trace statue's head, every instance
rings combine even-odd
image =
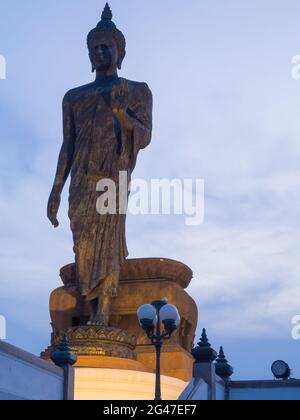
[[[126,41],[124,36],[121,31],[118,30],[116,26],[112,21],[112,13],[108,4],[107,3],[102,14],[101,20],[95,28],[88,34],[87,42],[89,51],[89,56],[92,64],[93,70],[109,71],[109,70],[113,71],[118,68],[121,69],[122,63],[126,53]]]

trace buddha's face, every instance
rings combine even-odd
[[[101,71],[116,70],[117,66],[118,58],[118,48],[116,42],[113,37],[106,34],[94,36],[89,43],[89,55],[92,65],[95,70]]]

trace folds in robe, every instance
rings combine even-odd
[[[109,178],[115,180],[118,190],[119,171],[127,171],[129,182],[136,163],[138,152],[148,146],[151,140],[152,126],[152,96],[151,92],[146,84],[129,81],[125,81],[128,85],[129,97],[129,105],[127,112],[133,124],[130,130],[122,126],[113,113],[110,106],[112,86],[101,88],[94,83],[69,91],[66,95],[63,103],[64,125],[64,144],[73,148],[73,154],[69,200],[69,215],[73,237],[78,281],[83,296],[89,297],[95,294],[95,290],[101,285],[102,280],[112,273],[120,269],[128,255],[125,234],[126,214],[113,214],[101,215],[97,212],[96,205],[99,194],[96,190],[97,183],[104,178]],[[117,79],[114,84],[124,83],[123,79]]]

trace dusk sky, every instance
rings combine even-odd
[[[205,220],[201,226],[186,226],[183,216],[129,216],[127,220],[127,239],[130,258],[163,257],[182,261],[194,270],[194,278],[188,291],[199,307],[198,339],[202,328],[206,326],[211,343],[217,351],[222,344],[228,359],[235,369],[234,379],[271,379],[270,366],[275,359],[284,359],[293,370],[293,376],[300,378],[299,341],[292,340],[292,319],[300,311],[300,82],[292,78],[292,57],[300,54],[299,0],[190,0],[186,1],[174,0],[110,0],[114,21],[127,38],[127,54],[120,75],[131,80],[147,82],[154,95],[154,128],[152,145],[140,154],[134,176],[138,178],[205,179]],[[64,193],[59,218],[61,227],[54,231],[46,217],[46,208],[62,140],[61,104],[65,91],[93,80],[86,45],[86,35],[99,21],[105,1],[84,0],[2,0],[0,14],[0,53],[7,61],[7,79],[0,82],[0,314],[7,318],[7,341],[37,355],[49,345],[51,331],[48,304],[50,291],[60,286],[59,269],[74,260],[67,210],[68,187]]]

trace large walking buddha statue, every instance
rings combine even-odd
[[[70,174],[69,215],[74,242],[77,282],[82,295],[90,305],[90,325],[98,325],[109,326],[111,300],[117,296],[120,270],[128,255],[125,236],[126,212],[114,214],[100,214],[96,205],[99,194],[96,187],[100,180],[109,178],[115,182],[119,191],[119,171],[127,172],[129,182],[136,163],[139,151],[150,144],[152,131],[152,95],[147,84],[130,81],[119,77],[118,73],[125,55],[126,42],[124,36],[112,21],[112,13],[107,3],[96,28],[90,32],[87,39],[89,54],[93,70],[96,74],[95,81],[86,85],[70,90],[65,96],[63,102],[63,129],[64,133],[63,144],[60,152],[55,180],[48,204],[48,217],[55,228],[59,226],[57,215],[60,204],[62,190]]]

